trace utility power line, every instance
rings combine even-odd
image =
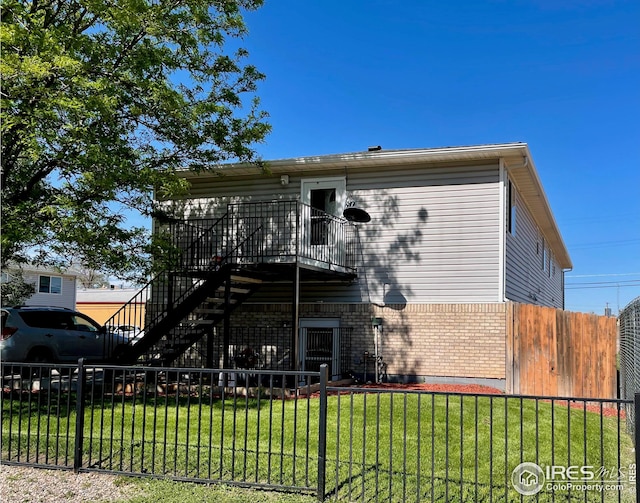
[[[621,284],[617,283],[605,284],[595,284],[592,286],[565,286],[565,290],[582,289],[591,289],[614,288],[638,287],[640,287],[640,281],[629,284]]]
[[[567,285],[575,286],[590,285],[604,285],[609,284],[616,285],[624,283],[636,283],[640,282],[640,279],[636,280],[632,280],[614,281],[590,282],[564,283]]]
[[[628,276],[640,276],[640,272],[631,272],[629,273],[611,273],[589,274],[584,274],[580,275],[574,274],[566,274],[566,277],[571,279],[575,278],[598,277],[605,277]]]

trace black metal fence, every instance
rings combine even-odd
[[[344,389],[328,387],[329,398],[328,406],[332,420],[328,421],[327,498],[337,501],[413,501],[417,502],[430,501],[521,501],[534,495],[536,501],[635,501],[635,462],[632,438],[625,433],[625,400],[597,400],[482,394],[445,393],[363,388]]]
[[[171,478],[178,480],[225,483],[306,492],[330,501],[522,501],[535,494],[535,501],[636,501],[634,442],[625,429],[625,408],[634,401],[426,392],[389,388],[328,386],[326,365],[319,373],[227,370],[69,365],[14,366],[3,362],[2,425],[2,463]],[[640,394],[634,404],[640,407]]]
[[[252,486],[263,486],[314,493],[318,493],[318,399],[312,397],[312,378],[319,379],[319,373],[283,372],[250,372],[164,368],[70,365],[15,366],[11,370],[3,363],[2,430],[2,462],[146,476],[161,476],[181,480],[225,482]],[[252,382],[257,374],[259,383]]]

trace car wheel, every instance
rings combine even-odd
[[[52,368],[39,366],[39,364],[48,364],[53,362],[53,356],[49,350],[42,348],[36,348],[29,352],[26,359],[28,366],[23,367],[22,374],[25,377],[44,377],[49,375]]]

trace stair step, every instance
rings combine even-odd
[[[206,299],[206,302],[220,304],[225,303],[225,299],[224,298],[214,297],[210,297]],[[230,299],[230,304],[235,304],[237,303],[237,299]]]
[[[198,308],[193,312],[197,313],[202,314],[224,314],[224,310],[212,308]]]
[[[235,275],[231,275],[231,280],[232,282],[241,283],[245,283],[262,284],[263,281],[261,279],[249,277]]]
[[[242,294],[247,294],[251,292],[251,290],[250,289],[234,287],[230,287],[230,291],[231,293]],[[220,286],[217,291],[220,292],[224,292],[225,290],[225,286]]]
[[[183,347],[187,344],[191,345],[190,341],[176,341],[175,343],[164,346],[161,349],[164,351],[174,351]]]
[[[214,324],[214,320],[204,319],[198,319],[194,320],[188,320],[188,323],[199,325],[209,325]]]

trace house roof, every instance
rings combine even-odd
[[[140,290],[128,288],[124,289],[105,289],[78,289],[76,296],[76,304],[97,303],[125,303],[132,299]]]
[[[61,272],[55,268],[36,265],[28,264],[20,264],[11,262],[1,271],[11,275],[13,271],[19,271],[23,274],[33,274],[59,276],[73,278],[77,278],[77,274],[66,272]]]
[[[311,173],[315,171],[325,171],[334,169],[343,171],[347,167],[351,170],[364,169],[375,167],[389,167],[415,165],[437,165],[441,163],[460,162],[502,162],[508,173],[510,178],[517,187],[524,201],[562,268],[569,269],[573,267],[570,257],[555,220],[527,144],[522,142],[512,143],[415,149],[389,150],[384,149],[349,153],[302,157],[267,161],[266,165],[273,174]],[[219,167],[215,173],[207,172],[198,174],[186,171],[181,174],[188,180],[201,179],[222,174],[226,176],[255,176],[263,173],[260,167],[253,164],[226,164]]]

